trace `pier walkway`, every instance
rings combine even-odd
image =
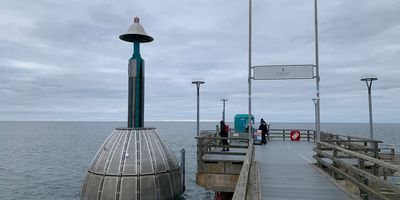
[[[267,145],[255,145],[255,160],[259,163],[261,191],[261,199],[309,199],[351,199],[339,188],[325,176],[320,173],[314,166],[315,160],[312,158],[314,153],[312,149],[315,144],[312,142],[269,141]]]
[[[393,149],[379,148],[381,141],[321,132],[319,141],[315,141],[315,131],[309,130],[298,130],[301,135],[301,141],[290,141],[289,135],[291,131],[287,129],[271,129],[269,138],[272,140],[266,145],[256,145],[253,138],[249,138],[247,134],[237,134],[233,131],[229,138],[230,142],[229,146],[230,151],[222,151],[221,137],[218,136],[218,130],[202,131],[200,137],[196,137],[197,141],[197,164],[196,183],[200,186],[216,192],[216,199],[250,200],[271,199],[298,199],[302,200],[309,199],[400,199],[400,186],[395,180],[400,180],[400,166]]]

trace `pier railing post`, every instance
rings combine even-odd
[[[313,141],[317,141],[316,129],[315,131],[314,129],[313,134]]]
[[[372,143],[373,153],[374,158],[378,158],[379,156],[379,151],[378,142],[377,141],[373,141]]]
[[[373,154],[374,158],[380,159],[379,158],[379,153],[378,142],[376,141],[372,141],[374,142],[371,142],[373,150]],[[373,169],[373,173],[376,177],[377,176],[379,175],[378,168],[379,170],[379,166],[376,164],[374,164]]]
[[[338,159],[338,150],[335,148],[333,148],[333,158],[335,158],[331,160],[333,160],[333,164],[334,167],[339,169],[339,167],[338,163],[334,161],[334,160]],[[334,169],[333,171],[332,169],[332,176],[336,179],[338,178],[337,174]],[[332,143],[336,146],[337,146],[337,142],[335,143],[336,142]]]
[[[368,197],[368,193],[364,192],[365,191],[360,191],[361,198],[365,200],[366,200],[370,199]],[[370,185],[367,183],[369,183],[368,179],[364,177],[361,178],[363,182],[366,186]]]
[[[365,149],[364,151],[367,155],[368,153],[368,149],[367,151],[368,145],[368,143],[366,142],[364,142],[364,145]]]
[[[347,136],[347,140],[348,142],[346,144],[346,148],[350,150],[352,150],[351,147],[351,137],[349,136]]]
[[[318,158],[317,161],[317,166],[320,168],[322,168],[323,165],[320,163],[320,158],[321,160],[322,156],[320,153],[322,148],[321,142],[320,144],[321,139],[320,141],[316,140],[315,141],[315,137],[314,137],[314,141],[318,142],[317,143],[317,148],[316,146],[317,152],[317,153],[316,157]],[[316,133],[315,130],[314,133]]]
[[[358,161],[358,168],[362,170],[365,170],[365,161],[363,159],[359,158]],[[360,197],[365,200],[369,199],[368,198],[368,194],[364,191],[362,189],[358,189],[360,190]],[[368,186],[366,178],[361,176],[359,179],[366,185]]]
[[[285,130],[283,130],[283,141],[285,141]]]
[[[197,138],[197,172],[201,172],[203,171],[202,167],[202,163],[201,160],[203,155],[202,148],[203,144],[202,146],[202,141],[201,136]]]
[[[219,141],[217,137],[219,136],[219,127],[220,126],[216,125],[216,131],[214,137],[215,137],[214,142],[214,148],[217,148],[218,144],[219,146]]]
[[[181,182],[182,181],[183,190],[184,192],[186,188],[185,187],[185,149],[183,149],[185,148],[181,149],[181,158],[182,174],[182,178]]]

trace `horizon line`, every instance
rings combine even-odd
[[[0,120],[0,122],[114,122],[123,123],[127,121],[107,120]],[[195,120],[146,120],[143,122],[198,122]],[[268,121],[271,123],[314,123],[316,122],[298,121],[284,122],[280,121]],[[320,122],[323,123],[333,123],[352,124],[369,124],[369,122]],[[400,123],[400,122],[375,122],[372,124],[396,124]],[[200,120],[200,122],[210,123],[211,122],[218,122],[221,120]],[[227,122],[234,123],[234,121],[225,121]]]

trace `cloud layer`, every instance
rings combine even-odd
[[[0,120],[106,120],[125,121],[127,114],[127,62],[132,52],[131,44],[119,40],[118,36],[127,30],[134,16],[139,16],[147,33],[154,37],[154,42],[141,45],[141,55],[146,61],[146,89],[145,120],[194,120],[196,116],[196,91],[190,80],[202,77],[206,82],[201,88],[201,118],[205,120],[217,120],[221,119],[222,105],[221,98],[229,98],[226,107],[227,120],[232,121],[235,113],[248,113],[247,77],[248,73],[248,2],[223,0],[217,1],[206,0],[130,1],[63,1],[41,0],[29,3],[11,0],[2,0],[0,6]],[[395,0],[378,1],[368,0],[338,1],[319,1],[319,16],[321,95],[321,122],[368,122],[367,86],[359,78],[365,74],[376,74],[380,79],[373,84],[373,102],[374,122],[400,122],[400,89],[398,60],[400,56],[400,2]],[[253,65],[280,64],[315,64],[313,0],[281,1],[253,1]],[[286,80],[282,81],[253,81],[252,110],[256,117],[271,121],[314,122],[314,105],[311,99],[315,96],[315,80]]]

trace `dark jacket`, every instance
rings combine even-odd
[[[228,132],[226,132],[226,125],[225,124],[221,124],[220,129],[220,136],[223,137],[228,137]]]
[[[265,134],[268,132],[268,129],[266,124],[265,123],[261,123],[259,127],[259,130],[262,130],[262,133]]]

